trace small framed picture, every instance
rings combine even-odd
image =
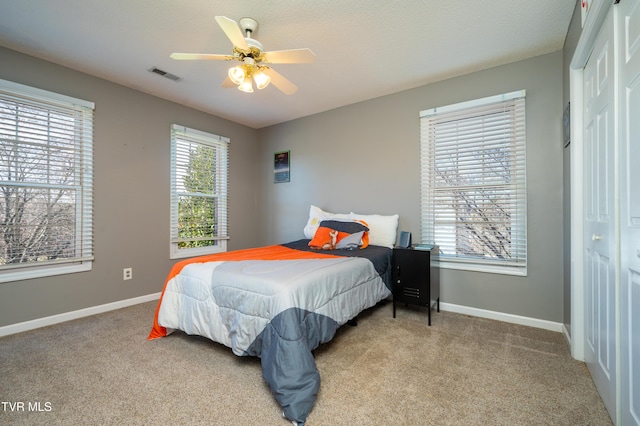
[[[274,183],[279,183],[290,182],[290,151],[283,151],[281,152],[276,152],[274,155]]]

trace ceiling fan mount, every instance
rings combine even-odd
[[[248,17],[244,17],[239,20],[239,26],[242,30],[244,34],[250,33],[252,33],[256,31],[258,27],[258,23],[255,19]],[[248,34],[246,37],[250,37],[250,34]]]
[[[170,57],[179,60],[237,60],[242,64],[230,69],[226,80],[222,83],[222,87],[236,87],[242,91],[253,92],[252,78],[259,89],[263,89],[271,83],[285,94],[292,94],[297,91],[297,87],[284,77],[271,68],[268,64],[288,64],[313,63],[316,57],[311,50],[306,48],[265,52],[263,45],[251,36],[258,28],[258,23],[255,19],[248,17],[241,18],[238,24],[232,19],[222,16],[216,16],[215,19],[234,46],[231,55],[218,54],[174,53]]]
[[[248,17],[240,19],[238,24],[244,35],[245,40],[249,48],[248,51],[234,46],[234,54],[238,54],[242,57],[246,56],[250,56],[258,62],[261,60],[260,56],[264,50],[263,45],[257,40],[250,36],[258,29],[258,23],[255,19]]]

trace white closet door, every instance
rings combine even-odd
[[[585,361],[606,407],[612,418],[616,419],[616,290],[616,248],[615,169],[615,51],[613,31],[613,8],[611,8],[596,40],[594,48],[584,70],[584,192],[585,290]]]
[[[640,0],[623,0],[617,7],[617,26],[619,45],[618,65],[619,85],[619,155],[620,189],[620,260],[621,264],[620,287],[620,339],[621,359],[620,389],[621,425],[640,425]]]

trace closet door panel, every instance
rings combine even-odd
[[[619,121],[619,141],[620,223],[620,383],[620,425],[640,425],[640,164],[640,0],[623,0],[617,6],[617,27],[619,44],[618,69],[619,84],[618,99]]]
[[[616,58],[613,9],[611,9],[602,26],[584,70],[583,92],[584,96],[583,125],[584,155],[584,203],[583,207],[585,276],[585,360],[595,384],[610,415],[615,418],[616,414],[617,366],[617,351],[618,345],[616,325],[617,236],[616,232],[615,175],[616,133],[615,129],[616,105],[616,83],[615,72]]]

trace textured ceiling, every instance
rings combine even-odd
[[[273,0],[269,1],[219,0],[0,0],[0,45],[50,61],[256,128],[263,127],[475,71],[555,51],[562,49],[576,0],[351,0]],[[168,57],[173,52],[232,53],[232,45],[213,18],[219,14],[235,20],[248,16],[258,20],[259,28],[253,35],[268,51],[308,47],[316,54],[315,64],[279,64],[272,67],[299,87],[297,94],[286,96],[272,86],[251,94],[219,87],[231,63],[219,61],[176,61]],[[155,66],[182,78],[178,83],[147,71]]]

